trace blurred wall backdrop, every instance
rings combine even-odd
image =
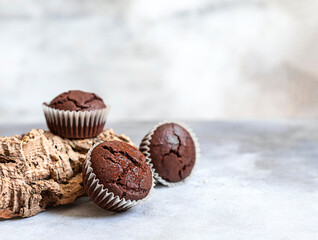
[[[318,97],[318,14],[318,0],[185,0],[181,1],[165,0],[51,0],[46,1],[28,0],[0,0],[0,123],[27,122],[44,122],[41,103],[50,100],[61,92],[71,89],[79,89],[96,92],[113,106],[110,116],[112,120],[159,119],[171,118],[189,119],[298,118],[317,117]]]

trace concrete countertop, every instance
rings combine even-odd
[[[147,201],[123,213],[111,213],[98,207],[86,197],[80,198],[74,204],[52,208],[31,218],[6,220],[0,220],[0,239],[158,239],[314,239],[318,239],[318,122],[308,120],[280,121],[191,122],[187,123],[195,130],[201,144],[202,157],[192,177],[182,185],[171,188],[158,186]],[[125,133],[138,145],[142,138],[156,122],[122,122],[108,125],[118,133]],[[47,128],[43,125],[0,125],[0,136],[20,134],[34,128]]]

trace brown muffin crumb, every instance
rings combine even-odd
[[[167,123],[158,127],[153,134],[152,137],[149,148],[150,148],[150,154],[151,162],[155,170],[159,175],[161,177],[167,181],[172,182],[177,182],[184,179],[191,174],[191,172],[195,163],[196,155],[195,145],[193,140],[191,136],[188,131],[181,126],[175,123]]]
[[[103,184],[109,191],[126,200],[139,200],[145,198],[148,194],[152,185],[152,176],[150,168],[147,164],[145,157],[137,148],[125,143],[117,141],[107,141],[100,144],[91,151],[91,166],[100,184]]]
[[[71,91],[65,92],[59,95],[52,100],[49,105],[52,108],[61,110],[78,111],[86,111],[95,110],[99,109],[106,108],[106,106],[101,98],[97,95],[93,93],[90,93],[78,90],[75,90]]]

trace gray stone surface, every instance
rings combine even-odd
[[[162,239],[301,239],[318,239],[318,159],[318,121],[287,121],[256,121],[233,122],[188,122],[198,135],[202,149],[202,158],[191,178],[182,185],[173,188],[157,187],[148,201],[124,213],[116,214],[105,211],[96,206],[87,198],[78,199],[74,204],[48,209],[48,211],[27,219],[19,219],[0,221],[0,239]],[[154,122],[145,122],[133,123],[123,122],[108,125],[118,133],[125,133],[138,144],[146,132],[153,126]],[[43,125],[2,126],[0,128],[0,135],[10,135],[26,131],[33,127],[43,127]]]

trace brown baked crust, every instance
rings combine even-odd
[[[123,142],[115,141],[105,141],[94,148],[91,154],[91,166],[100,184],[103,184],[109,191],[126,200],[139,200],[145,198],[148,194],[152,185],[152,176],[150,168],[146,162],[145,156],[135,147]]]
[[[65,92],[59,95],[52,100],[49,105],[52,108],[61,110],[78,111],[85,111],[96,110],[106,108],[106,106],[101,98],[97,95],[93,93],[90,93],[78,90],[73,90],[71,91]]]
[[[172,182],[177,182],[185,178],[190,175],[192,170],[195,163],[196,154],[194,141],[188,131],[179,125],[175,123],[167,123],[162,125],[157,128],[152,136],[149,147],[150,149],[150,158],[155,170],[161,177],[167,181]]]
[[[81,171],[84,160],[89,149],[95,144],[101,141],[110,140],[124,141],[130,144],[134,145],[129,138],[123,135],[116,135],[112,129],[105,130],[95,138],[80,140],[68,140],[44,131],[40,129],[34,129],[29,132],[21,136],[17,135],[10,137],[0,137],[0,144],[0,218],[25,217],[29,217],[46,210],[47,206],[54,206],[71,203],[77,198],[84,195]]]

